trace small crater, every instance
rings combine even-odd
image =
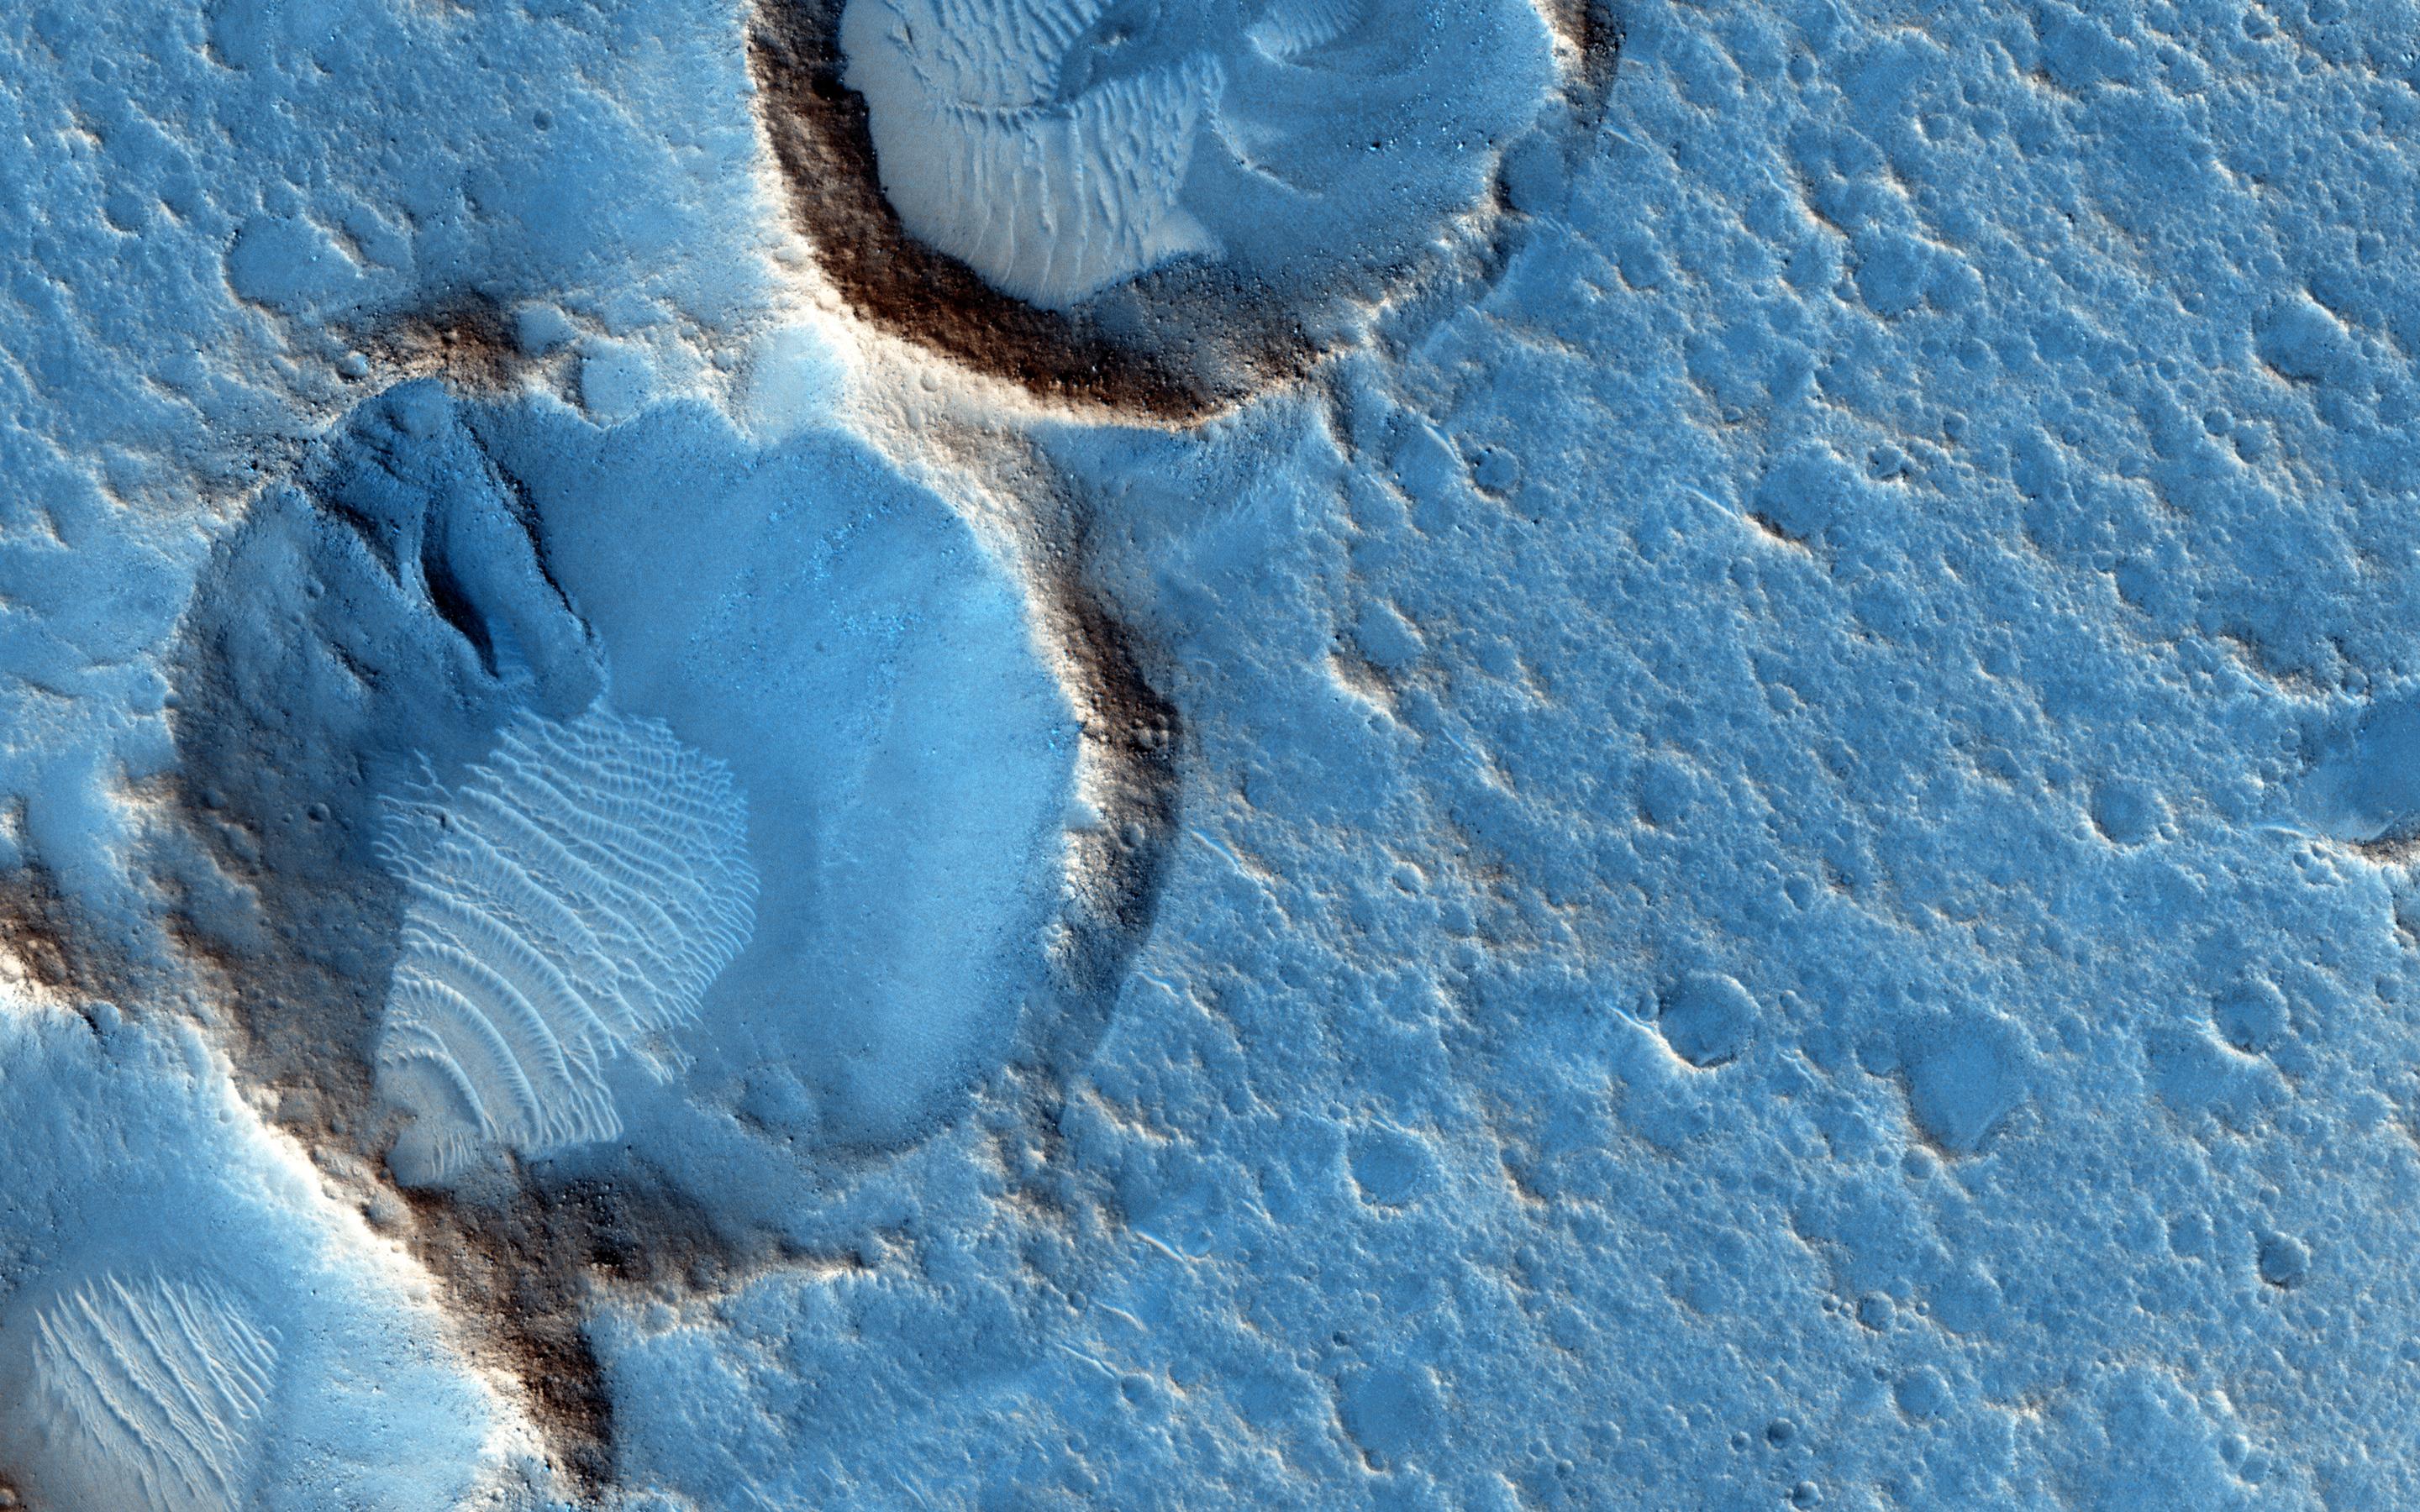
[[[1697,803],[1701,786],[1694,771],[1678,760],[1661,755],[1650,758],[1640,771],[1637,781],[1637,805],[1639,815],[1646,824],[1659,829],[1680,825]]]
[[[1481,493],[1499,501],[1508,498],[1518,488],[1523,475],[1519,460],[1513,454],[1499,447],[1484,446],[1470,454],[1468,459],[1472,483]]]
[[[1657,1026],[1675,1053],[1693,1066],[1707,1070],[1731,1061],[1744,1052],[1753,1037],[1761,1011],[1756,1000],[1737,980],[1720,973],[1699,971],[1687,974],[1664,995]]]
[[[1894,1400],[1900,1411],[1908,1417],[1918,1421],[1934,1420],[1947,1415],[1956,1403],[1949,1382],[1931,1366],[1919,1366],[1901,1375],[1894,1386]]]
[[[2308,1245],[2295,1236],[2266,1230],[2258,1237],[2257,1256],[2257,1270],[2262,1281],[2270,1286],[2283,1289],[2298,1287],[2307,1279],[2312,1266],[2312,1256]]]
[[[2246,1054],[2264,1054],[2286,1036],[2290,1025],[2290,1010],[2284,993],[2264,976],[2251,975],[2220,992],[2212,1000],[2212,1021],[2226,1043]]]
[[[2420,839],[2420,696],[2407,696],[2375,702],[2352,730],[2329,741],[2297,787],[2296,807],[2318,832],[2350,844],[2379,858],[2397,858]]]
[[[1444,1403],[1435,1373],[1421,1366],[1379,1366],[1349,1376],[1341,1386],[1342,1421],[1367,1460],[1376,1469],[1393,1470],[1433,1441]]]
[[[2112,844],[2133,847],[2157,837],[2165,817],[2165,806],[2154,789],[2135,779],[2105,779],[2093,785],[2089,805],[2090,817],[2098,832]]]
[[[2282,1077],[2273,1066],[2229,1048],[2207,1031],[2161,1025],[2146,1032],[2145,1043],[2150,1085],[2170,1106],[2185,1118],[2212,1117],[2225,1126],[2240,1132],[2251,1129],[2287,1094]]]
[[[1364,1202],[1379,1207],[1401,1208],[1418,1199],[1433,1184],[1435,1162],[1425,1140],[1404,1131],[1384,1127],[1371,1127],[1356,1133],[1351,1145],[1350,1165],[1357,1191]]]
[[[2021,1048],[2015,1029],[1998,1018],[1980,1014],[1929,1024],[1913,1032],[1900,1055],[1911,1116],[1918,1131],[1942,1150],[1953,1155],[1973,1155],[2026,1096]]]

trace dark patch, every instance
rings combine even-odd
[[[748,45],[768,138],[788,184],[791,217],[838,291],[861,318],[974,370],[1004,378],[1042,398],[1098,405],[1158,422],[1191,423],[1233,408],[1253,393],[1306,373],[1326,352],[1273,292],[1219,265],[1187,265],[1149,273],[1096,296],[1065,314],[1042,310],[992,289],[971,268],[910,238],[880,190],[864,99],[845,85],[838,37],[844,0],[768,0],[755,10]]]
[[[1616,0],[1548,0],[1544,8],[1550,23],[1576,53],[1578,60],[1572,89],[1584,115],[1592,121],[1601,111],[1618,73],[1619,57],[1626,35]]]
[[[1761,511],[1749,510],[1743,517],[1762,534],[1778,545],[1805,552],[1811,552],[1812,548],[1806,536],[1792,532],[1771,515]]]
[[[1077,1060],[1102,1032],[1129,964],[1154,926],[1179,815],[1181,717],[1146,671],[1149,650],[1096,589],[1092,573],[1095,504],[1078,501],[1044,533],[1052,548],[1032,551],[1028,579],[1040,625],[1064,655],[1063,680],[1081,727],[1086,764],[1108,779],[1095,784],[1104,821],[1096,829],[1071,835],[1069,937],[1054,964],[1065,1006],[1027,1051],[1032,1071],[1049,1078],[1049,1068]]]
[[[485,619],[459,580],[435,537],[424,537],[420,565],[432,608],[436,613],[463,637],[476,654],[481,669],[492,678],[497,671],[494,643]]]
[[[618,1180],[580,1180],[551,1185],[519,1170],[508,1182],[459,1195],[407,1191],[402,1195],[413,1217],[407,1242],[417,1259],[460,1298],[474,1301],[489,1329],[473,1352],[480,1364],[504,1369],[523,1384],[526,1405],[564,1472],[583,1497],[594,1499],[613,1483],[613,1407],[583,1325],[609,1293],[629,1297],[721,1291],[779,1260],[769,1243],[743,1252],[723,1240],[711,1218],[650,1173],[637,1171]]]
[[[2407,823],[2371,840],[2341,842],[2358,856],[2379,867],[2401,866],[2410,867],[2420,862],[2420,827]]]
[[[486,391],[508,390],[533,363],[516,343],[510,320],[493,300],[475,295],[444,299],[373,327],[358,330],[338,329],[334,332],[377,364],[384,382],[411,378],[442,377],[459,387]]]
[[[83,917],[42,866],[29,863],[0,874],[0,952],[9,957],[17,973],[36,989],[60,995],[80,1009],[92,1000],[125,1001],[131,999],[132,968],[122,949],[102,943],[94,921]]]

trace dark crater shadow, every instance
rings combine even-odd
[[[1625,29],[1616,0],[1545,0],[1544,8],[1561,43],[1575,56],[1567,91],[1568,101],[1583,125],[1593,127],[1601,118],[1606,100],[1615,82]]]
[[[1047,564],[1033,586],[1038,615],[1055,640],[1070,650],[1078,686],[1070,687],[1089,753],[1105,779],[1096,794],[1105,823],[1089,836],[1078,837],[1068,865],[1072,894],[1066,910],[1067,942],[1051,964],[1061,989],[1062,1011],[1028,1019],[1015,1059],[1059,1097],[1058,1069],[1081,1062],[1100,1038],[1131,962],[1150,933],[1160,901],[1178,825],[1184,727],[1179,711],[1159,690],[1153,652],[1093,589],[1094,507],[1083,502],[1054,522],[1067,548],[1060,553],[1036,552]]]

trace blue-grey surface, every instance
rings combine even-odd
[[[49,1510],[132,1477],[33,1363],[46,1311],[120,1276],[210,1295],[275,1339],[276,1387],[243,1423],[241,1505],[331,1506],[2393,1508],[2420,1504],[2420,656],[2419,13],[2399,0],[1901,0],[1541,7],[1560,95],[1506,65],[1398,119],[1520,125],[1483,174],[1304,223],[1427,240],[1316,363],[1211,417],[1173,425],[970,373],[837,298],[783,205],[738,3],[108,2],[0,16],[0,1492]],[[520,709],[568,720],[599,698],[727,766],[747,805],[757,928],[661,1054],[603,1062],[625,1134],[554,1156],[503,1151],[457,1191],[383,1161],[396,1127],[357,1064],[394,965],[398,888],[359,823],[421,770],[457,785]],[[619,1183],[676,1214],[579,1274],[576,1323],[606,1410],[574,1425],[513,1350],[515,1302],[445,1269],[446,1223]],[[932,1],[980,21],[1150,30],[1151,4]],[[1342,36],[1417,7],[1280,6],[1298,35]],[[1388,176],[1335,167],[1303,177],[1385,195]]]

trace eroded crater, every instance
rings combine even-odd
[[[237,1072],[375,1224],[397,1235],[476,1319],[489,1364],[517,1376],[566,1474],[593,1488],[611,1473],[611,1411],[582,1326],[599,1296],[721,1289],[833,1242],[815,1211],[831,1187],[927,1140],[986,1095],[1047,1125],[1057,1063],[1093,1041],[1149,920],[1174,812],[1175,714],[1151,690],[1141,652],[1070,566],[1029,583],[944,504],[854,440],[821,432],[761,450],[707,409],[669,407],[605,431],[553,404],[511,397],[471,403],[419,379],[367,400],[288,482],[266,488],[213,563],[183,624],[177,671],[178,807],[232,891],[189,899],[176,928],[229,1006]]]
[[[768,142],[788,183],[791,212],[836,288],[863,319],[1038,393],[1177,423],[1201,418],[1303,370],[1350,335],[1357,312],[1437,263],[1442,248],[1498,210],[1495,180],[1505,147],[1532,129],[1568,130],[1576,116],[1548,107],[1602,89],[1620,32],[1597,0],[1578,0],[1543,13],[1528,0],[764,0],[749,39]]]

